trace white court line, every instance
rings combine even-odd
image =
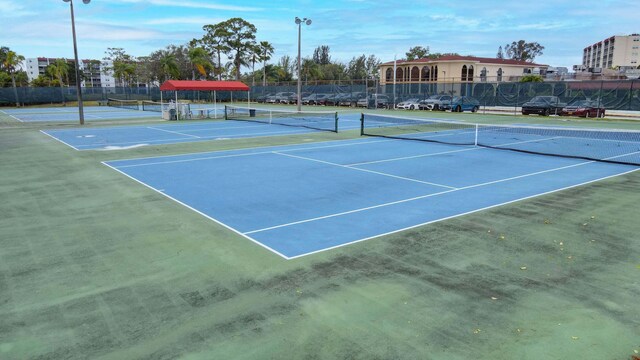
[[[81,150],[69,144],[54,136],[50,134],[49,134],[43,130],[40,130],[40,132],[52,138],[53,139],[58,141],[68,146],[77,151]]]
[[[316,162],[339,167],[375,174],[394,178],[403,180],[425,184],[440,187],[451,189],[457,189],[457,188],[441,184],[433,183],[405,177],[398,176],[390,174],[379,172],[371,170],[357,168],[346,165],[339,164],[321,160],[305,157],[288,154],[278,152],[274,151],[273,153],[279,155],[300,159],[308,161]]]
[[[11,114],[7,113],[4,111],[2,111],[4,114],[15,119],[16,120],[20,122],[24,122],[24,121],[17,117]]]
[[[237,154],[211,156],[199,158],[190,158],[186,159],[152,162],[142,164],[126,165],[119,166],[118,168],[145,166],[151,165],[170,164],[175,163],[217,159],[233,157],[253,156],[256,155],[272,154],[274,150],[266,150],[258,152]],[[401,141],[403,140],[389,139],[374,141],[363,141],[363,139],[357,139],[358,143],[353,143],[329,145],[310,147],[305,147],[293,149],[277,150],[283,152],[301,151],[336,147],[340,147],[358,145],[364,145],[376,143],[397,141]],[[297,145],[282,145],[278,146],[273,146],[257,147],[253,149],[269,149],[294,146],[299,146]],[[174,157],[165,155],[163,156],[159,156],[142,158],[130,159],[128,160],[141,160]],[[232,151],[240,151],[238,150],[226,150],[224,151],[194,153],[188,154],[188,156],[211,153],[218,153]],[[115,160],[110,160],[110,162],[120,161],[122,159],[117,159]],[[321,144],[326,142],[319,142],[316,144]],[[340,140],[337,142],[344,141],[349,141],[347,140]],[[327,141],[331,143],[336,141]]]
[[[365,162],[348,164],[345,166],[356,166],[388,162],[404,160],[412,159],[416,158],[427,157],[446,154],[477,150],[486,149],[481,147],[471,147],[473,148],[468,148],[457,150],[448,151],[422,154],[409,156],[394,158],[380,160]]]
[[[396,161],[416,158],[433,156],[438,155],[452,153],[462,152],[467,151],[487,149],[491,149],[491,148],[480,146],[474,146],[473,148],[469,148],[458,150],[434,153],[430,153],[418,155],[403,157],[380,160],[351,164],[348,166],[354,166],[372,164],[386,162]],[[536,142],[540,141],[551,140],[558,137],[554,137],[552,138],[540,139],[509,143],[495,145],[496,147],[520,144],[532,142]],[[506,150],[504,149],[498,149],[501,150]]]
[[[140,184],[154,191],[199,214],[206,218],[211,220],[229,230],[245,238],[266,249],[283,258],[288,260],[290,258],[283,254],[254,239],[208,215],[178,200],[167,194],[163,190],[159,190],[129,175],[110,165],[103,161],[102,164],[118,172]]]
[[[615,159],[619,158],[633,155],[640,154],[640,151],[638,151],[630,153],[614,156],[603,159],[604,160],[608,160]]]
[[[180,132],[162,129],[154,127],[149,126],[145,127],[152,130],[155,130],[169,133],[181,135],[191,137],[200,139],[201,137],[193,135],[187,134]]]
[[[269,124],[265,124],[261,125],[244,126],[226,127],[217,127],[213,128],[193,129],[188,129],[182,130],[185,132],[196,132],[200,131],[221,130],[232,130],[239,129],[260,128],[264,128],[264,126]]]
[[[447,220],[502,206],[521,201],[562,191],[600,181],[634,172],[640,170],[640,168],[596,179],[554,190],[517,199],[512,200],[478,209],[473,210],[459,214],[433,220],[399,229],[376,235],[333,246],[294,256],[288,257],[285,259],[289,260],[298,258],[331,250],[380,237],[393,234],[404,231],[438,222]]]
[[[402,203],[414,201],[458,191],[470,189],[514,180],[546,173],[553,172],[579,166],[595,163],[597,161],[589,161],[540,171],[488,182],[477,184],[467,186],[439,192],[406,199],[391,202],[363,208],[348,211],[299,221],[274,226],[245,232],[245,234],[251,234],[289,226],[334,217],[336,217],[348,214],[365,211],[377,208],[385,207]]]
[[[139,141],[130,141],[126,142],[107,143],[99,144],[88,144],[78,145],[79,148],[83,148],[83,150],[88,150],[99,149],[101,148],[97,146],[125,146],[134,144],[138,144],[141,142]],[[160,142],[167,141],[178,141],[185,140],[185,138],[177,138],[173,139],[163,139],[151,140],[143,141],[146,143]]]
[[[258,133],[242,134],[222,135],[222,134],[214,136],[203,136],[199,137],[194,135],[182,134],[184,135],[194,137],[200,139],[200,141],[210,141],[219,138],[234,138],[239,136],[243,137],[247,135],[263,135],[286,134],[302,134],[294,132],[287,131],[285,132],[274,132]],[[170,141],[182,141],[186,138],[176,138],[174,139],[166,139],[144,140],[145,143],[170,144],[169,145],[175,144]],[[109,143],[108,145],[118,146],[122,145],[139,144],[141,141],[129,141],[123,142]],[[78,145],[82,147],[86,150],[100,149],[94,144],[87,144],[85,145]],[[161,164],[164,162],[157,162],[153,163],[132,165],[130,166],[140,166]],[[170,161],[165,163],[172,163],[184,161],[186,162],[200,160],[198,159],[185,159],[187,160],[175,161]],[[169,157],[167,156],[160,156],[156,158]]]

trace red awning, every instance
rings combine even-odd
[[[175,80],[167,80],[160,86],[160,90],[164,91],[189,90],[214,91],[250,91],[250,87],[239,81],[197,81]]]

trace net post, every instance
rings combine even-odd
[[[337,134],[339,129],[338,126],[338,112],[335,112],[335,131]]]
[[[475,133],[474,146],[478,146],[478,138],[479,124],[475,124]]]
[[[228,120],[227,107],[227,105],[225,105],[224,108],[224,120]]]
[[[360,120],[361,125],[360,128],[360,135],[363,136],[364,136],[364,113],[361,113]]]

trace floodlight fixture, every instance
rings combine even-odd
[[[302,23],[307,25],[311,25],[312,21],[311,19],[307,18],[300,19],[299,17],[295,17],[295,22],[298,26],[298,48],[297,75],[298,79],[297,80],[297,110],[301,112],[301,106],[302,102],[301,95],[301,27]]]

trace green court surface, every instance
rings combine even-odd
[[[0,359],[537,359],[632,359],[640,349],[640,171],[288,261],[258,246],[227,229],[102,165],[101,161],[339,139],[357,136],[356,131],[154,146],[118,151],[75,151],[41,133],[42,126],[18,124],[0,116]],[[640,128],[640,124],[587,121],[562,122],[552,119],[460,114],[438,114],[446,117],[485,122],[551,122],[580,126]]]

